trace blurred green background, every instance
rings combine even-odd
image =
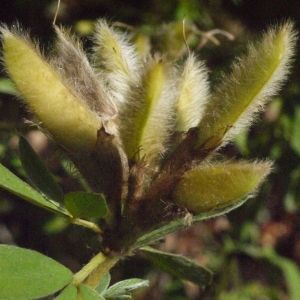
[[[134,257],[121,263],[112,273],[114,281],[134,277],[146,278],[150,280],[151,287],[134,295],[134,299],[182,300],[187,299],[265,299],[300,299],[299,285],[300,245],[300,112],[299,52],[296,57],[292,74],[280,94],[268,105],[259,122],[251,127],[250,131],[242,133],[235,142],[221,152],[226,156],[254,160],[268,157],[275,162],[273,172],[256,197],[250,200],[243,206],[227,215],[204,222],[178,233],[167,236],[159,246],[162,250],[185,255],[214,270],[214,279],[212,285],[204,289],[179,280],[157,270],[143,257]],[[84,46],[89,47],[90,43],[88,34],[95,20],[102,17],[127,24],[153,38],[157,27],[163,23],[185,20],[203,32],[218,28],[233,34],[236,40],[232,41],[217,35],[220,45],[208,42],[202,47],[196,47],[199,57],[204,60],[211,71],[211,79],[214,83],[222,71],[226,71],[233,59],[244,50],[249,40],[255,40],[269,25],[278,23],[282,20],[291,19],[300,28],[300,0],[283,1],[277,0],[145,0],[141,1],[135,0],[62,0],[56,24],[71,27],[83,36]],[[68,226],[60,219],[1,190],[0,195],[0,243],[12,244],[37,250],[63,263],[75,272],[98,251],[99,241],[95,235],[87,230],[74,226]],[[55,175],[65,191],[75,191],[81,186],[69,165],[49,140],[26,121],[30,116],[18,100],[13,88],[0,66],[0,161],[21,178],[25,179],[18,156],[18,134],[24,134]],[[52,23],[57,3],[51,0],[0,0],[0,22],[11,25],[17,21],[30,31],[41,43],[46,51],[51,45],[53,37]]]

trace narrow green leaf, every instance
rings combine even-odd
[[[128,293],[136,289],[149,286],[149,284],[148,280],[139,279],[137,278],[132,278],[134,279],[130,279],[122,281],[121,281],[108,288],[103,295],[106,298],[112,299],[119,298],[117,299],[123,298],[127,298],[131,299],[131,297]]]
[[[171,254],[159,251],[150,247],[144,247],[140,249],[146,254],[146,256],[155,264],[163,270],[169,273],[174,276],[178,277],[181,279],[187,280],[202,286],[210,284],[212,279],[212,274],[209,270],[182,256],[178,255]]]
[[[57,300],[78,300],[77,291],[77,289],[75,285],[69,285],[54,299]]]
[[[64,202],[67,209],[75,218],[79,217],[80,218],[91,218],[95,217],[102,218],[106,215],[107,211],[107,207],[105,199],[103,195],[95,193],[77,192],[73,192],[65,195]]]
[[[35,251],[19,248],[14,246],[0,245],[0,300],[25,300],[34,299],[47,296],[58,291],[68,284],[72,280],[73,276],[72,272],[64,266],[54,260]]]
[[[190,220],[188,224],[184,218],[174,221],[167,225],[157,229],[151,232],[146,234],[138,239],[135,245],[135,248],[139,248],[150,244],[158,241],[168,234],[187,227],[187,226],[198,222],[225,214],[237,208],[246,202],[246,198],[245,200],[223,208],[218,209],[212,212],[208,212],[200,214],[195,216]]]
[[[58,203],[51,201],[46,200],[43,196],[30,186],[12,173],[6,168],[0,164],[0,187],[23,199],[28,201],[35,205],[42,207],[55,213],[65,217],[70,217],[70,215],[64,208],[60,207]]]
[[[48,198],[60,202],[62,202],[64,195],[61,189],[47,168],[44,163],[32,148],[31,146],[24,137],[20,136],[19,141],[19,145],[20,159],[23,167],[28,177],[38,190]]]
[[[82,299],[83,300],[106,300],[101,296],[94,290],[87,286],[83,284],[82,283],[79,287]]]
[[[111,277],[109,272],[107,273],[106,273],[100,282],[95,289],[101,296],[107,289],[110,283]]]

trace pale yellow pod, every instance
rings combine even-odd
[[[156,156],[161,150],[163,148],[161,136],[165,130],[162,126],[158,126],[162,118],[156,118],[159,112],[157,112],[157,106],[162,95],[164,85],[166,82],[166,76],[163,64],[160,60],[153,63],[149,69],[145,74],[142,83],[143,88],[140,93],[135,111],[130,107],[135,103],[128,103],[128,110],[131,110],[132,115],[130,119],[127,120],[133,123],[124,127],[131,127],[131,130],[128,128],[127,132],[121,131],[125,139],[123,140],[125,149],[130,158],[137,154],[139,150],[142,151],[142,156],[147,156],[147,160],[154,155]],[[126,125],[126,121],[122,114],[124,121]]]
[[[97,21],[94,37],[94,42],[95,42],[93,59],[100,79],[104,82],[115,102],[117,107],[121,107],[123,103],[127,101],[127,97],[130,89],[138,84],[140,67],[141,67],[141,58],[134,45],[130,41],[130,37],[125,33],[121,33],[113,26],[109,25],[104,19]]]
[[[208,79],[208,72],[204,64],[196,59],[195,55],[190,54],[186,60],[184,66],[181,77],[179,81],[178,95],[178,100],[176,106],[176,115],[177,119],[176,121],[175,130],[178,131],[187,132],[190,128],[195,127],[198,125],[204,113],[205,107],[208,101],[210,95]]]
[[[6,29],[2,28],[3,52],[3,60],[10,76],[16,85],[19,91],[24,98],[31,111],[39,118],[43,125],[58,143],[69,151],[74,152],[78,152],[89,151],[93,149],[97,141],[97,132],[101,126],[100,122],[84,101],[73,94],[63,83],[60,77],[35,48],[30,41]]]
[[[188,211],[197,214],[212,211],[236,204],[240,201],[242,201],[248,196],[253,195],[262,181],[269,173],[271,169],[271,163],[267,161],[251,163],[241,161],[243,162],[229,163],[221,163],[213,165],[208,165],[195,168],[186,172],[176,187],[173,194],[174,201],[178,204],[185,207]]]
[[[170,77],[171,69],[161,60],[157,58],[150,60],[145,66],[145,70],[138,90],[132,90],[133,95],[130,100],[124,106],[120,113],[120,117],[122,121],[121,135],[126,153],[131,160],[133,158],[144,157],[149,164],[156,161],[164,153],[166,141],[168,139],[170,131],[174,123],[174,108],[175,90],[173,82]]]

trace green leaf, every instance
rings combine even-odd
[[[225,214],[237,208],[246,202],[247,198],[245,200],[223,208],[218,209],[212,212],[203,213],[195,216],[188,222],[184,218],[174,221],[167,225],[152,231],[152,232],[146,234],[138,239],[135,245],[135,248],[139,248],[158,241],[166,235],[168,234],[187,227],[187,226],[198,222]]]
[[[122,299],[127,298],[131,299],[129,292],[139,288],[146,287],[150,286],[148,280],[139,279],[137,278],[132,278],[134,279],[130,279],[122,281],[121,281],[108,288],[103,295],[105,298],[109,298],[116,299],[114,298]]]
[[[212,279],[212,274],[209,270],[182,256],[178,255],[171,254],[159,251],[150,247],[144,247],[140,249],[146,254],[146,256],[155,264],[163,270],[169,273],[174,276],[178,277],[181,279],[188,280],[194,283],[202,286],[210,284]]]
[[[77,289],[75,285],[69,285],[54,299],[57,300],[78,300],[77,291]]]
[[[70,215],[64,208],[60,207],[58,203],[51,201],[46,200],[43,196],[30,186],[12,173],[6,168],[0,164],[0,187],[23,199],[28,201],[35,205],[42,207],[55,213],[65,217],[70,217]]]
[[[17,91],[15,86],[11,80],[6,78],[0,78],[0,92],[12,95],[19,95],[19,93]]]
[[[107,289],[110,283],[111,277],[109,272],[105,274],[100,282],[95,289],[98,293],[102,295]]]
[[[0,245],[0,300],[25,300],[34,299],[47,296],[58,291],[71,282],[73,275],[71,271],[64,266],[54,260],[35,251],[19,248],[14,246]]]
[[[44,163],[32,148],[31,146],[24,137],[20,136],[19,141],[19,145],[20,159],[23,167],[28,177],[38,190],[48,198],[60,202],[62,202],[64,195],[61,189],[47,168]]]
[[[76,219],[77,217],[84,218],[93,218],[95,217],[102,218],[106,215],[107,211],[107,207],[105,199],[103,195],[95,193],[77,192],[73,192],[65,195],[64,202],[67,209]]]
[[[79,288],[80,288],[80,292],[82,297],[82,300],[106,300],[101,296],[94,290],[87,286],[83,284],[81,284]]]

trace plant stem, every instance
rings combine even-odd
[[[91,222],[78,218],[77,218],[70,221],[74,224],[79,225],[90,229],[97,233],[102,234],[103,232],[95,223]]]
[[[102,252],[100,252],[90,260],[90,262],[83,267],[79,272],[74,275],[73,279],[73,283],[77,285],[83,283],[92,288],[95,288],[101,280],[106,273],[110,271],[110,270],[117,262],[122,257],[120,254],[112,253],[106,255]]]

